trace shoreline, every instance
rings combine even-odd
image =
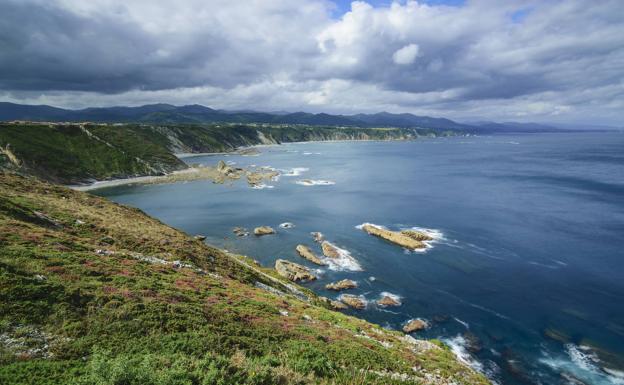
[[[273,147],[292,144],[329,143],[354,142],[404,142],[413,141],[428,137],[421,137],[419,138],[390,140],[370,139],[359,139],[327,140],[302,141],[252,145],[237,148],[227,152],[184,153],[172,153],[179,159],[184,159],[203,156],[234,155],[258,156],[259,154],[246,154],[245,151],[261,148]],[[189,165],[188,168],[172,172],[172,173],[161,175],[151,175],[130,177],[96,181],[90,184],[80,185],[66,185],[64,186],[77,191],[90,191],[104,188],[113,187],[136,184],[153,184],[179,174],[198,172],[198,168],[194,168]],[[429,139],[434,139],[439,137],[433,137]]]

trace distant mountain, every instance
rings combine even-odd
[[[572,129],[560,126],[530,123],[505,122],[501,123],[493,122],[459,123],[449,119],[415,115],[408,113],[397,114],[386,112],[372,114],[334,115],[325,113],[287,112],[281,111],[268,113],[249,110],[230,111],[214,109],[196,104],[192,105],[176,106],[168,104],[154,104],[135,107],[109,107],[72,110],[53,107],[45,105],[23,105],[4,102],[0,102],[0,121],[24,120],[33,121],[71,122],[150,123],[162,124],[219,123],[234,123],[295,124],[321,126],[369,127],[424,128],[438,130],[453,130],[476,134],[497,133],[565,132]]]
[[[172,123],[212,123],[217,122],[244,123],[293,124],[360,127],[370,127],[429,128],[441,130],[471,130],[473,127],[442,118],[436,118],[406,114],[394,114],[386,112],[374,114],[340,115],[334,115],[323,113],[316,114],[303,112],[290,113],[281,111],[272,113],[257,112],[249,110],[233,111],[216,110],[205,106],[197,105],[174,106],[169,104],[154,104],[135,107],[117,107],[89,108],[78,110],[70,110],[46,106],[22,105],[4,102],[0,102],[0,121],[20,120],[41,121],[62,121],[119,122]]]

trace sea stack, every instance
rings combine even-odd
[[[409,233],[405,234],[401,232],[390,231],[374,225],[368,224],[364,224],[361,229],[368,233],[398,245],[405,248],[413,250],[426,248],[426,244],[422,241],[415,239],[416,234]]]
[[[318,265],[326,265],[324,262],[319,259],[309,247],[301,244],[296,247],[296,250],[300,256]]]

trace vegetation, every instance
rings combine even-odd
[[[448,349],[438,342],[418,341],[324,307],[324,301],[305,289],[282,281],[272,270],[262,268],[248,258],[227,254],[149,217],[140,211],[87,194],[10,173],[1,173],[0,178],[0,384],[109,384],[113,385],[192,384],[487,384],[485,378],[457,361]]]

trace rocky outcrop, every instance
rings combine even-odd
[[[319,243],[323,242],[324,238],[323,234],[319,232],[312,232],[311,234],[315,242]]]
[[[337,259],[335,258],[340,258],[340,253],[338,249],[333,245],[327,241],[323,241],[321,244],[322,250],[325,257],[332,258]]]
[[[366,308],[366,301],[361,297],[353,295],[344,294],[340,296],[339,300],[343,303],[347,305],[352,308],[360,310]]]
[[[272,228],[268,226],[259,226],[261,227],[256,227],[254,230],[254,235],[259,236],[267,235],[271,234],[275,234],[275,230]]]
[[[386,295],[379,299],[376,303],[380,306],[384,307],[395,306],[400,306],[402,303],[397,299],[393,297]]]
[[[318,265],[326,265],[326,263],[325,263],[318,258],[310,248],[304,245],[301,244],[296,247],[296,250],[300,256]]]
[[[434,239],[434,238],[427,234],[423,232],[414,230],[402,230],[400,233],[409,237],[415,240],[423,242],[424,241],[430,241]]]
[[[325,287],[326,289],[331,290],[339,291],[358,287],[357,282],[347,279],[343,279],[343,280],[336,282],[328,284]]]
[[[342,302],[338,301],[331,300],[333,301],[330,301],[330,307],[335,310],[344,310],[348,308],[349,307]]]
[[[249,234],[249,232],[247,230],[247,229],[240,227],[234,227],[232,231],[236,236],[241,237],[248,236]]]
[[[415,331],[418,331],[426,329],[428,327],[428,323],[424,320],[420,319],[413,319],[409,321],[403,326],[403,331],[406,333],[411,333]]]
[[[290,280],[295,282],[300,281],[306,281],[315,280],[316,276],[310,272],[310,270],[304,266],[289,261],[278,259],[275,264],[275,268],[278,273],[282,276]]]
[[[279,176],[279,171],[262,169],[258,171],[247,171],[246,175],[248,184],[253,187],[261,185],[264,180],[268,181],[272,180],[278,176]]]
[[[426,248],[426,244],[421,241],[415,239],[410,235],[406,235],[400,232],[390,231],[371,224],[366,224],[361,227],[367,233],[378,237],[398,245],[405,248],[413,250]]]

